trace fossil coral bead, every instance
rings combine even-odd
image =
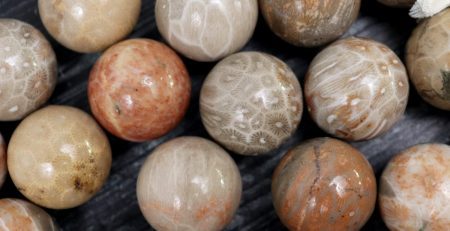
[[[38,108],[44,104],[50,97],[56,85],[57,69],[56,56],[50,44],[42,34],[32,26],[24,22],[13,19],[0,19],[0,117],[0,121],[8,121],[19,120]]]
[[[302,116],[303,105],[301,88],[295,75],[287,65],[276,57],[260,52],[242,52],[230,56],[218,63],[208,75],[202,87],[200,95],[200,111],[202,120],[209,134],[228,149],[240,154],[249,155],[263,154],[277,148],[289,137],[295,132]]]
[[[371,40],[352,37],[335,42],[317,55],[312,62],[307,73],[305,83],[305,96],[309,112],[316,123],[325,131],[335,136],[349,140],[365,140],[373,138],[386,132],[403,116],[407,103],[409,91],[409,85],[405,67],[393,51],[383,44]]]
[[[48,208],[57,209],[71,208],[83,204],[91,198],[98,192],[108,177],[111,165],[111,151],[109,143],[104,133],[91,116],[81,110],[67,106],[48,106],[31,114],[22,121],[13,133],[8,146],[8,170],[15,185],[22,194],[35,203]]]
[[[157,230],[222,230],[231,220],[239,205],[242,188],[242,183],[239,171],[233,159],[217,144],[200,137],[180,137],[169,141],[156,148],[145,161],[139,173],[137,185],[137,196],[140,208],[148,222]]]

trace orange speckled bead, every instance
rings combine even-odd
[[[18,199],[0,199],[0,230],[5,231],[55,231],[59,230],[58,226],[50,216],[42,209],[28,202]]]
[[[66,106],[48,106],[33,113],[24,119],[15,130],[9,142],[7,164],[10,175],[17,189],[28,199],[41,206],[54,209],[65,209],[81,205],[94,196],[100,189],[108,177],[112,161],[110,145],[107,138],[102,130],[91,116],[77,108]]]
[[[317,138],[305,142],[289,151],[283,158],[274,172],[272,183],[272,193],[275,209],[282,222],[291,230],[311,231],[316,230],[334,230],[338,231],[351,230],[359,230],[369,218],[373,211],[376,199],[376,182],[372,168],[363,155],[353,147],[339,140],[328,138]]]
[[[91,110],[99,122],[109,131],[120,138],[132,141],[142,141],[154,139],[164,135],[175,127],[182,119],[189,105],[191,85],[188,73],[181,59],[167,46],[157,41],[146,39],[129,39],[113,46],[106,51],[97,62],[91,72],[88,87],[88,93]]]
[[[0,187],[2,186],[5,180],[7,172],[6,159],[6,146],[3,139],[2,135],[0,133]]]

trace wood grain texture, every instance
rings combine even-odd
[[[191,104],[185,118],[179,126],[168,135],[154,141],[136,144],[120,140],[110,135],[113,153],[113,163],[110,178],[99,194],[86,204],[73,209],[61,211],[47,210],[64,230],[149,230],[150,228],[138,208],[135,189],[139,169],[149,152],[162,142],[179,135],[193,135],[209,137],[201,123],[198,104],[200,87],[204,79],[215,63],[198,63],[184,59],[192,80],[192,91]],[[249,157],[233,155],[241,172],[244,190],[239,210],[227,230],[285,230],[276,215],[272,205],[270,190],[271,176],[276,165],[287,149],[305,139],[326,135],[312,121],[306,113],[295,135],[280,148],[265,156]],[[429,142],[450,143],[450,135],[448,131],[450,124],[449,112],[443,112],[428,105],[411,89],[411,97],[404,117],[386,134],[371,141],[351,143],[368,157],[378,176],[391,156],[415,144]],[[412,30],[416,24],[414,20],[409,18],[406,10],[393,9],[385,7],[375,1],[363,1],[361,15],[344,36],[354,35],[368,37],[386,44],[403,59],[405,44]],[[51,39],[52,44],[56,52],[59,65],[58,71],[59,77],[57,87],[49,103],[72,105],[89,112],[87,93],[87,82],[90,69],[100,54],[83,55],[69,51]],[[284,61],[293,69],[303,86],[307,66],[319,49],[310,49],[296,48],[284,42],[271,33],[264,21],[260,17],[254,36],[243,50],[257,50],[272,54]],[[49,37],[39,19],[36,0],[0,0],[0,17],[16,18],[30,23],[42,31]],[[154,19],[154,1],[144,0],[139,21],[130,37],[142,37],[161,40]],[[363,230],[386,230],[377,209]],[[0,197],[21,197],[9,179],[0,192]],[[0,129],[7,141],[18,122],[0,123]]]

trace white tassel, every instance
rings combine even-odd
[[[416,18],[421,18],[430,17],[438,13],[446,8],[450,6],[450,0],[417,0],[416,2],[411,9],[409,13],[411,17]]]

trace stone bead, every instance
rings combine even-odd
[[[419,230],[423,231],[442,230],[448,230],[450,226],[450,218],[449,214],[450,208],[450,146],[442,144],[422,144],[410,148],[403,151],[390,160],[381,177],[380,181],[379,204],[383,219],[387,226],[391,230]]]
[[[60,43],[64,46],[72,50],[83,53],[97,52],[103,50],[127,36],[133,29],[138,20],[141,8],[141,0],[103,0],[99,1],[85,0],[38,0],[39,14],[44,25],[50,34]]]
[[[290,150],[282,159],[275,170],[272,180],[272,196],[275,209],[283,224],[291,231],[336,230],[360,230],[369,218],[374,210],[376,199],[376,180],[370,164],[360,152],[351,146],[339,140],[328,138],[316,138],[305,142]]]
[[[191,83],[186,69],[181,59],[170,48],[159,42],[147,39],[130,39],[117,44],[108,49],[95,64],[90,74],[88,89],[89,102],[93,113],[100,124],[113,134],[123,139],[131,141],[144,141],[161,137],[177,126],[187,111],[191,92]]]
[[[377,1],[385,5],[392,7],[409,7],[413,6],[413,4],[417,1],[415,0],[379,0]]]
[[[217,0],[213,1],[207,0],[180,0],[176,1],[164,0],[156,0],[155,13],[157,26],[161,34],[170,45],[176,50],[191,59],[198,61],[216,61],[241,49],[250,39],[254,31],[257,22],[258,14],[257,0]]]
[[[50,97],[55,87],[57,78],[57,64],[55,54],[50,44],[43,35],[39,31],[29,24],[13,19],[0,19],[0,117],[0,121],[12,121],[21,119],[44,104]]]
[[[230,56],[218,63],[208,75],[203,84],[200,95],[200,110],[202,121],[207,131],[214,139],[233,152],[246,155],[256,155],[265,153],[277,148],[295,132],[301,119],[303,109],[302,92],[298,81],[295,75],[287,65],[276,57],[260,52],[242,52]]]
[[[222,230],[231,220],[239,205],[242,189],[242,183],[239,171],[233,159],[218,145],[208,140],[198,137],[181,137],[169,141],[156,148],[146,160],[139,173],[137,185],[137,196],[140,208],[147,221],[157,230]]]
[[[337,39],[348,30],[351,25],[357,18],[360,8],[361,0],[347,0],[343,1],[329,0],[314,1],[306,0],[299,0],[295,1],[289,0],[259,0],[259,4],[261,9],[262,14],[271,30],[278,36],[284,40],[296,46],[309,47],[313,47],[323,45]]]
[[[1,134],[0,135],[0,189],[3,184],[4,184],[7,173],[7,168],[6,157],[7,159],[6,151],[6,147],[5,143]]]
[[[91,116],[81,110],[67,106],[48,106],[31,114],[21,122],[12,135],[8,148],[8,157],[7,162],[10,175],[15,185],[22,194],[35,203],[44,207],[55,209],[65,209],[81,205],[94,196],[100,189],[108,177],[112,161],[110,145],[107,138],[102,130]]]
[[[7,198],[5,199],[0,199],[0,218],[1,230],[6,231],[55,231],[59,230],[58,226],[50,216],[42,209],[28,202],[18,199],[13,199]]]
[[[312,62],[307,73],[305,83],[305,97],[309,112],[313,119],[323,130],[337,137],[349,140],[367,140],[387,132],[403,116],[407,103],[409,91],[409,85],[405,68],[401,61],[392,50],[380,43],[370,40],[351,37],[335,42],[317,55]]]
[[[422,22],[413,32],[407,44],[406,55],[406,62],[408,69],[410,78],[418,93],[425,101],[438,108],[445,110],[450,110],[450,9],[448,9]]]

